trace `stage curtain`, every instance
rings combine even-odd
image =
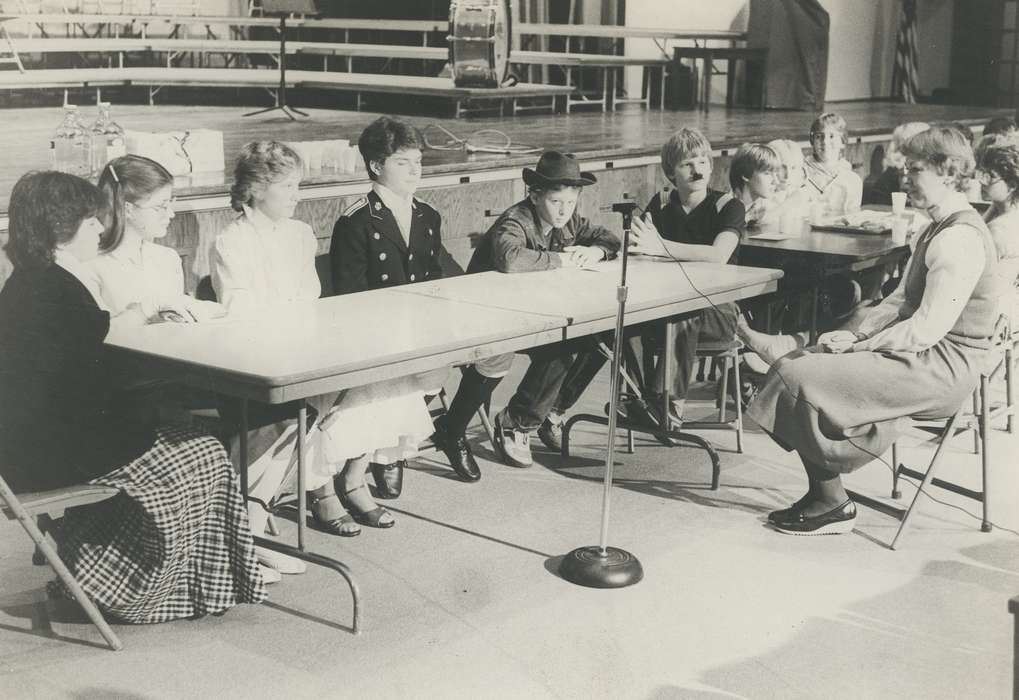
[[[825,96],[829,47],[829,15],[817,0],[751,0],[748,28],[748,45],[752,47],[765,47],[769,49],[767,72],[763,79],[767,81],[767,108],[822,111]]]

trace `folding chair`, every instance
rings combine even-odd
[[[721,376],[717,379],[716,404],[718,411],[718,420],[684,421],[682,426],[697,429],[724,429],[736,431],[737,453],[743,453],[743,432],[742,405],[739,393],[741,380],[740,373],[740,352],[744,346],[740,339],[734,338],[730,342],[708,343],[698,343],[697,356],[702,362],[710,360],[712,364],[712,375],[715,363],[720,363]],[[727,405],[729,398],[729,384],[728,375],[730,366],[733,368],[736,394],[735,405],[735,416],[730,419],[727,415]]]
[[[908,509],[902,509],[848,490],[851,496],[860,503],[900,519],[900,525],[890,546],[894,551],[922,493],[932,485],[982,503],[981,532],[991,532],[992,526],[988,512],[987,490],[990,464],[989,441],[992,421],[1007,415],[1009,431],[1013,428],[1014,402],[1012,374],[1016,341],[1007,316],[1001,315],[990,337],[991,355],[987,368],[981,372],[978,386],[972,397],[972,412],[967,411],[966,402],[950,417],[943,428],[922,426],[937,433],[933,441],[937,445],[932,459],[926,471],[921,473],[899,463],[897,442],[892,445],[893,480],[891,496],[896,499],[901,498],[898,481],[902,474],[922,481]],[[958,434],[970,430],[974,431],[975,451],[981,454],[981,488],[977,491],[934,477],[935,470],[938,466],[946,443]],[[990,380],[1002,371],[1006,374],[1006,404],[992,410],[989,393]]]
[[[122,649],[122,644],[93,602],[89,598],[60,558],[53,546],[49,544],[40,526],[50,530],[54,521],[62,518],[66,509],[97,503],[108,499],[120,493],[114,488],[84,484],[50,491],[26,493],[16,496],[5,480],[0,476],[0,496],[3,500],[2,512],[10,520],[18,520],[36,546],[36,552],[42,555],[91,620],[112,650],[116,651]],[[38,526],[34,518],[39,518]]]

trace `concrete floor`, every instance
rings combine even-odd
[[[45,602],[40,589],[52,572],[30,564],[31,543],[13,523],[0,529],[0,696],[7,698],[255,698],[818,698],[823,697],[1010,698],[1013,639],[1007,600],[1019,593],[1019,532],[1019,517],[1016,437],[996,430],[991,504],[994,533],[979,532],[979,504],[935,490],[939,503],[925,498],[898,552],[887,549],[898,523],[863,507],[853,534],[834,537],[790,537],[765,527],[765,513],[800,497],[805,483],[798,462],[750,425],[744,454],[735,454],[732,433],[706,433],[723,451],[722,488],[710,491],[708,461],[694,448],[664,448],[640,438],[636,454],[619,454],[609,542],[640,557],[645,580],[628,589],[598,590],[575,587],[555,574],[562,554],[598,542],[604,432],[592,427],[578,429],[575,454],[566,460],[538,448],[534,468],[519,471],[493,463],[487,441],[475,441],[485,475],[478,484],[460,483],[442,461],[429,457],[415,462],[394,510],[397,527],[343,540],[312,531],[309,547],[349,563],[363,592],[364,632],[352,636],[349,593],[335,574],[317,568],[272,587],[267,604],[237,608],[220,617],[143,627],[116,626],[126,650],[111,654],[73,604]],[[942,475],[978,485],[979,462],[966,436],[955,439]],[[888,495],[890,473],[876,462],[849,477],[850,487],[877,496]],[[598,413],[607,393],[603,375],[578,408]],[[905,440],[904,461],[915,464],[930,454],[915,435]],[[502,406],[523,368],[522,360],[495,396]],[[294,534],[293,522],[283,522],[286,537]]]

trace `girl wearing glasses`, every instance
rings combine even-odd
[[[154,242],[166,236],[170,221],[174,218],[172,192],[172,175],[156,161],[136,155],[128,155],[110,161],[102,170],[98,183],[107,203],[107,225],[100,241],[100,255],[90,263],[104,303],[115,316],[132,303],[139,303],[143,313],[150,321],[169,320],[189,322],[215,317],[224,314],[223,307],[216,303],[197,300],[185,294],[181,258],[174,249]]]
[[[998,140],[992,146],[979,149],[978,174],[984,200],[992,202],[984,216],[999,256],[998,268],[1001,294],[1001,311],[1011,319],[1013,328],[1019,323],[1019,235],[1019,146],[1012,137],[990,137]]]

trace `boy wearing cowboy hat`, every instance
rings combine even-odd
[[[545,151],[535,169],[523,168],[523,179],[528,188],[528,196],[505,211],[484,235],[467,268],[468,273],[496,270],[509,273],[548,270],[564,267],[584,267],[614,256],[620,248],[620,238],[603,227],[593,225],[575,211],[582,188],[597,181],[591,173],[582,172],[573,156],[555,151]],[[518,467],[526,467],[531,465],[530,434],[540,426],[550,411],[569,368],[578,349],[575,344],[560,343],[527,350],[531,364],[509,403],[494,419],[497,448],[504,463]],[[487,359],[485,364],[504,363],[508,369],[512,354]]]

